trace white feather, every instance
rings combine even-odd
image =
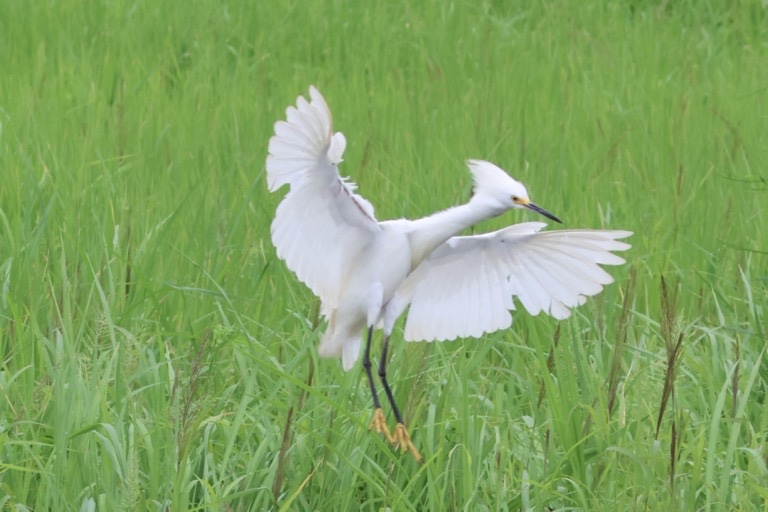
[[[343,135],[332,133],[331,116],[326,104],[313,86],[310,90],[311,103],[299,96],[296,107],[287,108],[287,121],[278,121],[275,126],[275,134],[270,141],[266,167],[269,190],[275,190],[286,184],[290,185],[290,190],[278,207],[271,229],[273,242],[279,257],[285,260],[288,267],[322,300],[325,312],[337,307],[345,273],[350,267],[349,263],[376,234],[380,229],[375,219],[372,205],[354,192],[354,185],[340,178],[336,165],[344,150]],[[333,160],[328,154],[333,142]]]
[[[302,97],[286,111],[286,121],[277,121],[266,161],[267,185],[272,192],[287,184],[290,189],[278,207],[271,231],[277,254],[321,300],[321,311],[329,322],[318,351],[322,357],[341,357],[345,371],[353,367],[360,354],[365,327],[383,328],[387,336],[404,310],[409,308],[405,331],[405,340],[447,340],[459,337],[475,337],[511,326],[514,297],[533,315],[543,311],[557,318],[566,318],[573,309],[613,280],[599,265],[618,265],[625,261],[611,252],[627,250],[629,245],[618,240],[631,235],[625,231],[580,230],[540,232],[546,224],[533,221],[479,236],[454,236],[465,228],[514,208],[528,208],[557,221],[554,216],[530,202],[526,188],[492,163],[474,159],[468,162],[475,183],[473,198],[466,204],[450,208],[421,219],[377,222],[372,204],[355,193],[356,185],[339,175],[337,165],[341,162],[347,141],[341,133],[333,133],[331,114],[321,94],[310,86],[309,101]]]
[[[616,241],[631,234],[625,231],[572,230],[539,232],[545,223],[531,222],[512,226],[489,234],[452,238],[438,248],[413,272],[409,275],[398,290],[398,298],[404,305],[410,305],[405,328],[405,338],[409,341],[451,340],[458,337],[479,336],[511,325],[512,296],[516,296],[528,312],[535,315],[543,311],[559,319],[568,317],[572,308],[582,304],[587,297],[599,293],[605,285],[614,280],[596,264],[620,264],[624,260],[608,252],[628,249],[628,244]]]

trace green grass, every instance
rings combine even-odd
[[[768,510],[768,356],[765,352],[768,285],[768,10],[758,2],[566,2],[211,2],[26,2],[0,2],[0,510]],[[367,430],[372,405],[362,371],[343,372],[338,361],[317,358],[317,302],[275,256],[268,229],[281,195],[266,192],[263,165],[273,124],[311,83],[320,87],[349,143],[343,166],[377,208],[378,218],[417,217],[468,199],[471,185],[464,158],[490,158],[527,184],[534,200],[572,226],[634,230],[627,265],[610,271],[618,281],[563,322],[519,311],[511,330],[445,344],[404,344],[396,330],[390,365],[391,381],[425,462],[419,465]],[[509,213],[479,227],[487,229],[530,218]]]

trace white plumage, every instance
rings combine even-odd
[[[545,223],[529,222],[512,226],[489,234],[451,238],[433,252],[399,287],[398,293],[410,307],[405,328],[405,340],[449,340],[459,337],[478,337],[486,333],[510,327],[512,320],[510,311],[515,309],[512,297],[516,296],[530,314],[535,315],[543,311],[559,319],[568,318],[571,308],[583,304],[587,297],[598,293],[613,280],[598,264],[620,265],[625,260],[607,251],[625,249],[630,246],[615,239],[630,235],[622,231],[565,230],[539,233]]]
[[[569,317],[570,311],[614,280],[599,265],[619,265],[625,261],[611,252],[627,250],[630,246],[618,240],[632,235],[627,231],[587,230],[541,231],[546,225],[537,221],[518,224],[490,233],[472,236],[455,236],[467,227],[515,208],[526,208],[559,220],[530,201],[525,187],[491,163],[477,160],[468,161],[475,182],[474,195],[469,202],[420,219],[377,222],[372,205],[355,192],[355,185],[339,176],[338,169],[346,143],[342,133],[333,134],[330,111],[318,90],[310,86],[310,102],[299,96],[296,106],[287,108],[286,121],[277,121],[266,163],[268,190],[274,191],[288,184],[291,188],[279,206],[272,227],[272,238],[279,257],[320,298],[328,326],[319,349],[320,355],[342,357],[345,370],[351,369],[361,353],[363,331],[368,327],[381,327],[389,337],[396,319],[408,308],[404,339],[411,341],[449,340],[467,336],[475,337],[511,326],[515,297],[533,316],[543,311],[559,319]]]

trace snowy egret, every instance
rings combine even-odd
[[[361,355],[362,334],[368,332],[362,359],[373,399],[374,415],[370,427],[420,460],[396,404],[386,376],[387,347],[396,319],[408,308],[404,332],[405,341],[438,341],[480,336],[512,325],[513,296],[533,315],[543,311],[560,320],[569,316],[571,308],[583,304],[587,297],[598,293],[614,279],[598,265],[619,265],[625,261],[610,251],[624,251],[631,246],[618,240],[632,235],[629,231],[584,230],[540,232],[546,223],[534,222],[516,224],[494,232],[471,236],[457,236],[463,229],[512,209],[529,209],[559,223],[560,219],[530,201],[526,188],[494,164],[479,160],[467,161],[474,180],[474,193],[469,202],[417,220],[376,221],[372,204],[355,192],[356,186],[337,172],[347,142],[342,133],[332,131],[331,113],[316,87],[309,87],[310,102],[300,95],[295,106],[287,107],[286,120],[276,122],[266,161],[267,182],[270,192],[289,184],[289,190],[278,207],[270,232],[279,257],[320,298],[322,313],[328,324],[319,347],[321,357],[341,357],[344,370],[350,370]],[[378,373],[397,423],[394,435],[386,425],[372,375],[370,349],[373,329],[384,329]]]

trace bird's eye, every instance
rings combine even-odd
[[[515,203],[519,203],[520,199],[518,196],[512,196],[512,201]]]

